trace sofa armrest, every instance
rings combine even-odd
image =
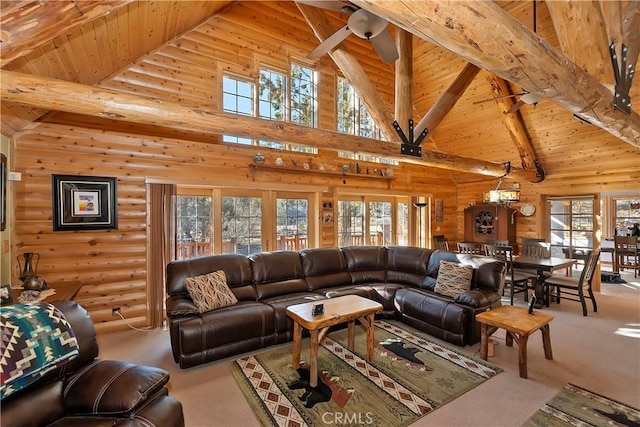
[[[97,359],[68,378],[63,389],[63,400],[66,413],[77,415],[110,415],[127,416],[163,389],[169,379],[169,373],[163,369],[120,361]]]
[[[199,315],[199,313],[196,306],[190,298],[186,296],[172,296],[166,299],[166,308],[167,316],[171,318],[194,315]]]
[[[454,302],[458,303],[458,304],[474,308],[474,309],[490,307],[494,305],[495,303],[500,301],[500,294],[494,290],[482,289],[473,289],[457,295],[454,299]]]

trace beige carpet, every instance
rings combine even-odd
[[[497,344],[494,357],[488,358],[490,362],[504,369],[502,373],[417,421],[413,426],[520,426],[569,382],[635,407],[640,407],[640,279],[634,279],[632,274],[623,274],[626,284],[603,284],[603,292],[595,295],[599,306],[599,312],[594,314],[589,306],[589,317],[582,317],[580,303],[565,300],[544,310],[556,316],[551,325],[551,337],[554,361],[544,359],[541,334],[536,334],[529,338],[528,353],[528,379],[520,379],[518,373],[517,349],[504,346],[504,331],[496,332]],[[113,358],[162,367],[171,373],[170,393],[182,402],[187,425],[191,427],[222,426],[258,426],[257,421],[228,370],[229,359],[182,371],[173,361],[169,346],[168,332],[160,330],[142,332],[133,330],[102,335],[98,337],[101,358]],[[463,349],[471,354],[478,354],[479,344]],[[518,304],[524,305],[520,297]]]

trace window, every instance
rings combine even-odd
[[[367,110],[365,105],[359,98],[350,83],[344,78],[338,77],[337,86],[337,130],[340,132],[376,139],[383,139],[380,131]]]
[[[631,235],[631,228],[636,224],[640,224],[640,198],[619,198],[614,200],[614,207],[615,235],[624,236]]]
[[[287,85],[286,76],[269,70],[261,69],[260,72],[259,97],[259,117],[262,119],[283,121],[287,119],[287,106],[286,101]]]
[[[407,245],[409,241],[408,228],[408,212],[409,206],[407,197],[393,197],[389,198],[375,197],[360,197],[349,200],[338,200],[338,234],[337,238],[339,246],[380,245]]]
[[[551,248],[552,256],[557,257],[572,257],[575,249],[589,249],[593,248],[594,235],[594,198],[554,198],[550,200],[550,222]]]
[[[338,201],[338,246],[366,245],[365,244],[366,239],[363,239],[364,227],[364,202],[360,201]]]
[[[223,111],[236,114],[248,116],[254,116],[254,83],[236,79],[228,76],[223,76]]]
[[[286,198],[276,198],[276,250],[301,250],[309,247],[308,242],[308,199]]]
[[[246,255],[262,251],[262,199],[259,197],[222,197],[222,253],[236,253]]]
[[[405,246],[409,245],[409,210],[409,202],[399,202],[397,205],[397,223],[396,244],[400,246]]]
[[[313,127],[317,127],[317,75],[315,71],[309,68],[294,64],[291,67],[291,89],[290,93],[291,115],[290,119],[292,123]]]
[[[391,212],[392,206],[392,202],[369,202],[369,232],[371,237],[369,244],[376,245],[390,245],[392,242],[392,217]]]
[[[212,254],[212,230],[211,226],[212,200],[211,196],[185,195],[178,195],[176,203],[177,217],[177,225],[176,229],[177,237],[177,259],[188,259]]]

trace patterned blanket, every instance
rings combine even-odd
[[[47,372],[68,362],[78,356],[79,352],[77,340],[68,322],[62,313],[54,306],[47,303],[35,302],[2,307],[0,314],[1,337],[0,348],[0,363],[1,367],[0,388],[0,400],[26,387],[39,379]]]

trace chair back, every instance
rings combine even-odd
[[[449,251],[449,246],[447,238],[443,235],[434,235],[433,237],[435,249],[440,250],[444,250]]]
[[[549,258],[551,255],[550,243],[546,242],[534,241],[529,241],[525,242],[523,238],[521,253],[524,256],[538,257],[545,258]]]
[[[638,254],[638,247],[639,241],[637,236],[614,236],[614,244],[616,253],[620,254],[621,253],[632,255]]]
[[[507,240],[498,240],[490,239],[486,241],[486,244],[492,245],[505,246],[510,246],[510,242]]]
[[[592,284],[593,277],[598,261],[600,250],[594,250],[589,253],[587,258],[585,262],[585,265],[580,278],[580,285],[584,288],[591,288]]]
[[[493,245],[485,244],[484,247],[486,256],[490,257],[505,263],[508,270],[512,270],[513,250],[513,246]]]
[[[482,254],[482,246],[480,243],[468,242],[458,242],[457,245],[457,251],[458,253],[469,254]]]

